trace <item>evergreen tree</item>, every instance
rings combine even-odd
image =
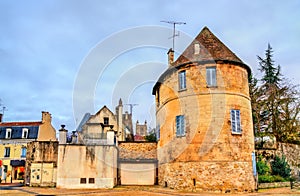
[[[273,50],[272,52],[272,48],[269,43],[268,46],[268,47],[265,53],[265,59],[264,59],[259,56],[256,57],[258,57],[260,69],[259,70],[264,73],[262,80],[262,81],[264,84],[265,85],[273,85],[278,86],[282,80],[280,70],[281,70],[279,65],[276,67],[274,64],[274,60],[272,59],[273,55],[272,56]]]
[[[296,142],[295,135],[299,134],[299,111],[300,113],[299,92],[296,86],[287,83],[281,74],[280,66],[275,66],[274,64],[272,47],[268,43],[268,47],[265,53],[265,58],[259,57],[258,55],[259,65],[259,69],[263,75],[260,81],[261,85],[258,85],[258,79],[250,77],[249,87],[252,107],[255,136],[263,138],[264,136],[269,135],[274,136],[277,142],[287,142],[291,141],[291,135],[293,139]],[[261,140],[262,144],[263,146],[263,140]]]

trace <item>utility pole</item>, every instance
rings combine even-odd
[[[168,23],[173,25],[173,33],[172,37],[169,37],[173,39],[173,46],[172,44],[173,48],[172,46],[173,51],[175,51],[175,37],[180,35],[178,34],[180,33],[176,34],[175,27],[176,29],[176,25],[180,25],[185,24],[183,25],[187,24],[184,22],[170,21],[159,21],[161,22]]]

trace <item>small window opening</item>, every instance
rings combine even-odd
[[[165,187],[168,187],[168,185],[166,181],[165,182]]]
[[[80,178],[80,184],[86,184],[86,178]]]
[[[89,178],[89,182],[90,184],[94,184],[95,183],[95,179],[93,178]]]
[[[193,186],[196,186],[196,179],[194,177],[193,182]]]
[[[201,44],[197,43],[195,44],[194,45],[194,54],[199,54],[200,52],[200,45]]]
[[[109,125],[109,118],[108,117],[104,117],[104,125]]]

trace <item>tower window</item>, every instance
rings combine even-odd
[[[178,115],[180,116],[176,116],[176,136],[185,136],[185,120],[184,115]]]
[[[231,113],[231,123],[232,133],[238,133],[240,134],[242,130],[241,129],[240,111],[241,110],[231,110],[230,115]]]
[[[158,124],[156,128],[156,137],[157,141],[160,140],[160,125]]]
[[[210,87],[215,87],[217,86],[216,71],[216,67],[207,67],[206,70],[206,78],[207,86]]]
[[[183,90],[186,89],[186,71],[183,71],[179,72],[178,76],[179,84],[179,90]]]

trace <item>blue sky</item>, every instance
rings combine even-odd
[[[1,0],[0,5],[0,59],[1,73],[0,82],[1,86],[0,93],[1,103],[7,108],[3,121],[40,120],[42,111],[48,111],[52,114],[54,127],[59,130],[60,124],[66,124],[69,130],[74,130],[84,112],[94,113],[106,104],[113,112],[119,98],[122,97],[124,103],[133,103],[140,104],[133,108],[135,120],[143,121],[147,120],[152,127],[154,126],[154,97],[150,94],[155,81],[167,66],[167,59],[166,52],[172,45],[171,37],[172,31],[170,24],[161,23],[160,20],[182,21],[188,24],[176,26],[181,35],[176,38],[175,50],[182,51],[188,44],[189,38],[194,38],[205,25],[239,57],[252,68],[255,75],[259,74],[257,70],[257,55],[263,56],[268,43],[272,45],[274,52],[274,60],[281,65],[283,74],[295,84],[299,84],[300,76],[299,62],[300,40],[300,1],[292,0],[284,2],[267,0],[239,1],[222,0],[218,1],[165,1],[161,0],[143,1],[128,1],[124,0],[106,1],[87,0],[83,1],[64,0],[38,1],[21,1]],[[89,69],[89,62],[94,66]]]

